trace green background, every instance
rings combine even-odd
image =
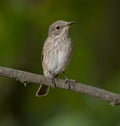
[[[0,66],[10,67],[35,73],[42,74],[41,60],[40,60],[43,43],[47,36],[48,28],[50,24],[57,20],[75,21],[76,23],[70,28],[70,35],[74,44],[74,51],[71,63],[70,64],[66,71],[69,78],[77,80],[79,82],[98,87],[119,93],[120,93],[120,12],[119,0],[49,0],[0,0]],[[55,88],[50,90],[50,92],[48,96],[40,98],[35,96],[35,93],[39,85],[35,84],[29,84],[25,87],[19,82],[8,78],[0,77],[0,126],[120,126],[120,106],[114,107],[106,102],[96,98],[82,94]]]

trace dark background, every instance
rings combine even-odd
[[[42,74],[41,60],[40,60],[43,43],[47,36],[48,28],[50,24],[57,20],[75,21],[76,23],[70,28],[70,34],[74,44],[74,51],[72,60],[66,72],[69,77],[83,83],[113,91],[120,94],[120,12],[119,0],[58,0],[60,1],[54,0],[0,0],[0,66],[4,66],[27,71],[35,73]],[[35,96],[35,93],[38,87],[38,84],[28,84],[26,88],[19,82],[8,78],[0,77],[0,126],[120,126],[120,107],[113,107],[106,102],[92,97],[61,89],[51,89],[48,96],[40,98]]]

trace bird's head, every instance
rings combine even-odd
[[[57,20],[59,21],[56,21],[50,25],[48,33],[49,36],[53,36],[64,35],[68,35],[69,29],[69,27],[75,22],[73,21],[69,22],[61,20]]]

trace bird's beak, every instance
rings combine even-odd
[[[75,23],[74,21],[70,21],[72,22],[68,22],[67,25],[68,26],[69,26]]]

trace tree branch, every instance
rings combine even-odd
[[[102,89],[91,86],[86,85],[81,83],[75,82],[71,82],[70,84],[70,89],[69,88],[69,86],[66,85],[64,80],[60,79],[56,80],[56,87],[74,91],[75,92],[82,93],[93,96],[99,98],[108,102],[112,105],[120,105],[120,94],[115,93]],[[35,83],[47,85],[53,87],[54,87],[54,86],[51,81],[51,79],[42,75],[40,75],[32,73],[19,70],[17,70],[9,68],[4,67],[0,67],[0,76],[8,77],[9,78],[13,78],[20,81],[20,82],[25,84],[30,83]]]

